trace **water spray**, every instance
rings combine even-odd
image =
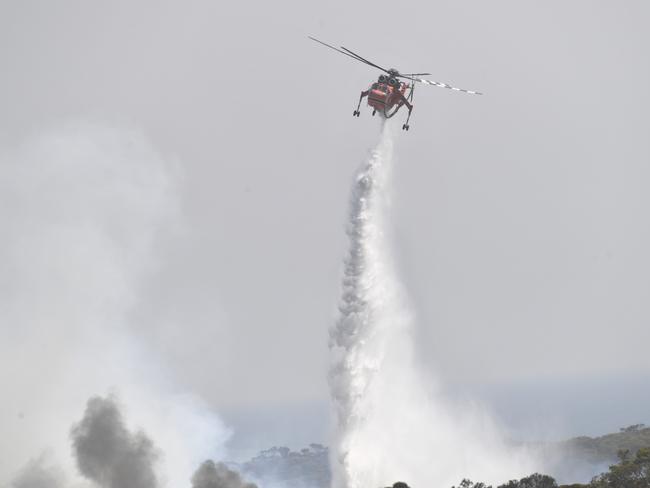
[[[388,229],[390,184],[393,159],[394,137],[390,121],[384,121],[379,142],[355,177],[352,191],[347,232],[350,245],[344,264],[339,318],[330,331],[331,364],[329,378],[335,417],[335,430],[331,454],[332,488],[381,488],[402,480],[417,488],[450,486],[465,477],[489,481],[502,481],[524,473],[531,467],[506,446],[487,415],[453,407],[435,391],[435,387],[421,377],[414,358],[412,331],[414,319],[393,262]]]

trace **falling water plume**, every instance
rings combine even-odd
[[[498,431],[484,412],[451,405],[419,372],[414,357],[412,332],[414,320],[404,290],[398,279],[390,247],[389,230],[389,207],[394,138],[391,123],[387,120],[382,126],[380,141],[357,173],[352,190],[347,232],[350,245],[344,266],[339,318],[330,331],[331,366],[329,379],[336,421],[332,450],[333,488],[378,488],[402,480],[416,487],[435,486],[450,486],[466,476],[490,482],[507,480],[530,469],[525,455],[514,452],[503,442]]]

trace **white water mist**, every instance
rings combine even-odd
[[[412,334],[413,318],[395,269],[387,233],[394,136],[390,122],[384,122],[380,141],[356,176],[352,191],[348,229],[350,248],[345,262],[339,318],[330,332],[331,367],[330,384],[336,419],[336,429],[332,449],[333,488],[377,488],[390,485],[396,481],[405,481],[415,488],[448,487],[466,477],[489,482],[499,482],[527,473],[531,467],[523,456],[507,448],[488,417],[479,410],[452,408],[419,374],[414,359]]]

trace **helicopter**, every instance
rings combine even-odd
[[[362,57],[349,49],[343,47],[337,48],[309,35],[308,38],[338,52],[365,64],[385,72],[380,74],[376,82],[372,83],[369,89],[361,92],[357,108],[353,111],[353,116],[359,117],[361,103],[367,96],[367,103],[373,110],[372,115],[379,114],[387,119],[393,117],[404,105],[408,110],[408,115],[402,129],[408,131],[410,127],[409,122],[413,107],[413,100],[415,84],[420,83],[441,87],[473,95],[483,95],[480,92],[462,89],[444,83],[428,80],[420,77],[431,75],[431,73],[400,73],[396,68],[386,69]],[[402,79],[411,81],[402,81]]]

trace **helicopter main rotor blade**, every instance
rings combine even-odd
[[[417,81],[413,76],[414,75],[406,74],[398,74],[397,77],[410,80],[414,82]]]
[[[387,73],[391,73],[388,70],[378,65],[367,60],[359,55],[348,49],[342,46],[341,45],[341,49],[352,55],[358,59],[359,60],[369,65],[377,68]]]
[[[459,88],[440,82],[419,78],[419,76],[423,76],[430,75],[430,73],[409,73],[405,74],[392,72],[366,59],[352,51],[342,46],[340,49],[333,46],[311,36],[308,36],[308,38],[338,52],[358,61],[381,70],[390,75],[395,75],[402,78],[408,79],[412,81],[431,85],[475,95],[481,95],[484,93]]]
[[[331,45],[310,36],[308,38],[340,53],[350,57],[353,59],[363,63],[383,70],[383,69],[357,56],[347,52],[341,50]]]
[[[440,87],[450,89],[454,91],[457,91],[475,95],[483,95],[483,93],[459,88],[444,83],[428,80],[421,78],[413,77],[412,80],[422,83]]]

